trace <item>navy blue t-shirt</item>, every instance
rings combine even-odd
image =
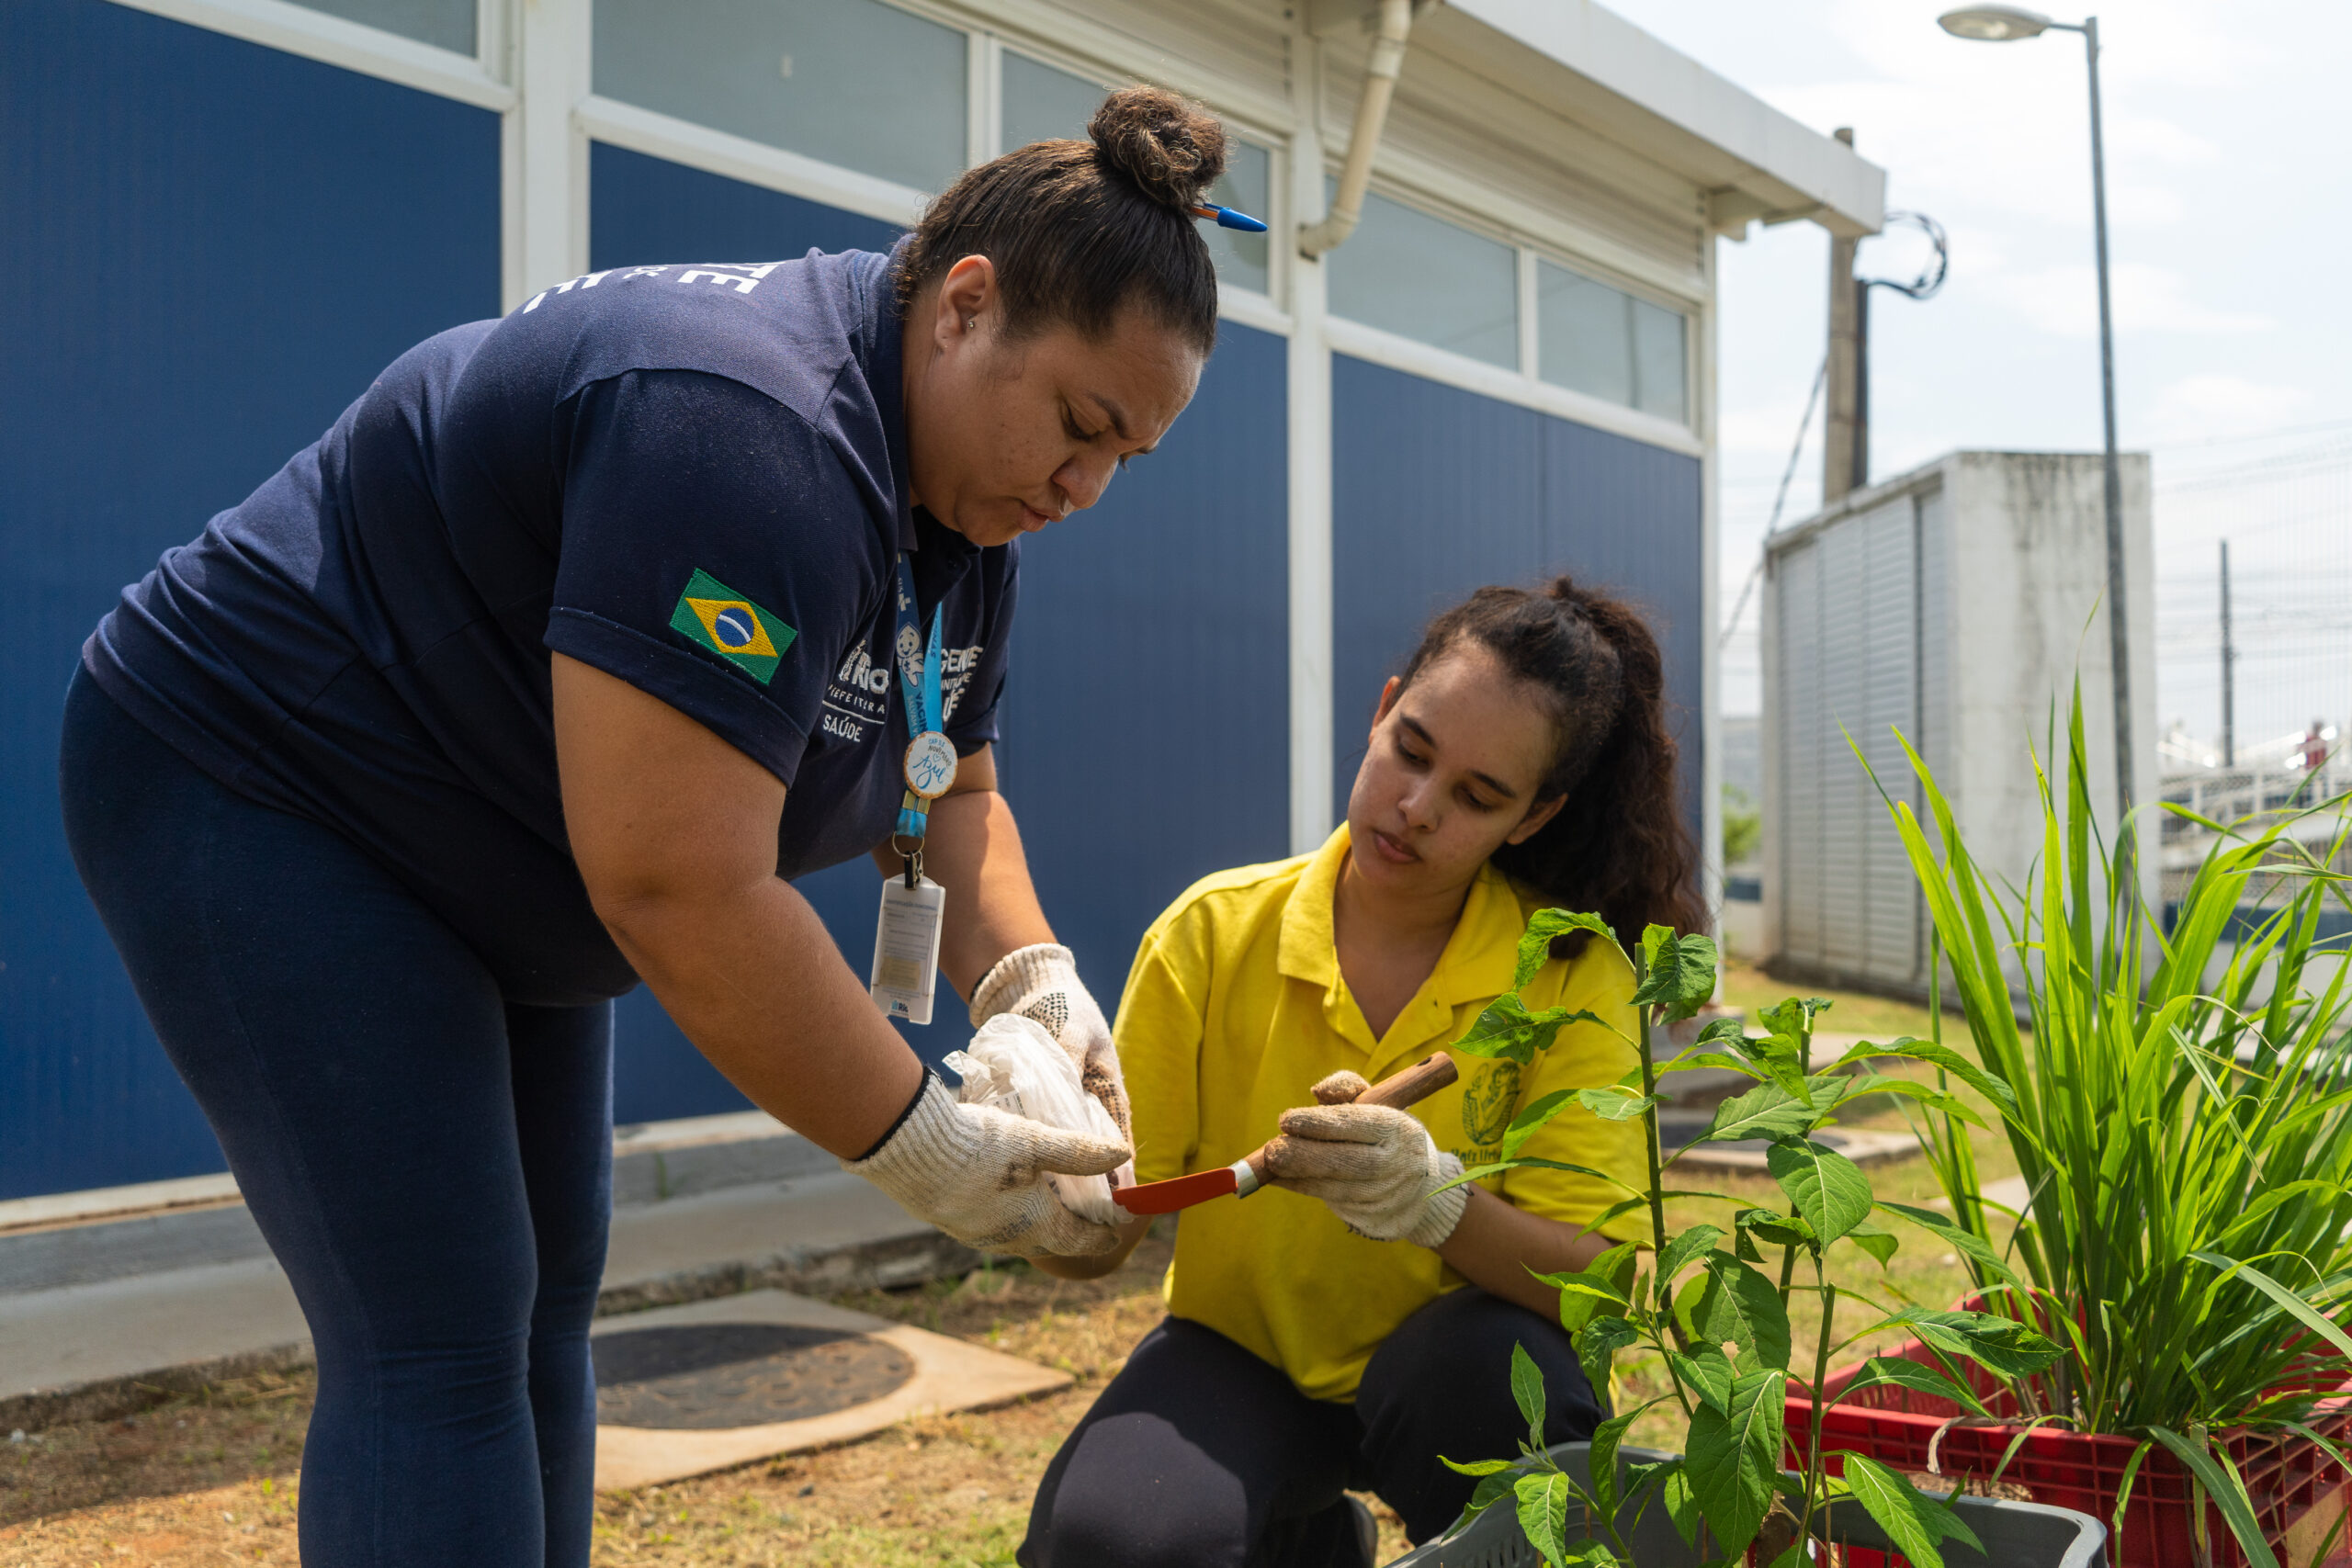
[[[591,275],[539,295],[505,318],[443,332],[396,360],[320,441],[130,589],[84,648],[91,675],[128,712],[235,791],[328,824],[373,852],[491,957],[513,1000],[577,1001],[626,990],[635,980],[594,915],[567,848],[551,726],[550,649],[624,679],[707,726],[786,784],[778,872],[789,877],[862,855],[886,838],[900,796],[904,718],[890,664],[898,552],[912,561],[922,625],[943,604],[946,729],[964,753],[994,739],[1017,577],[1017,547],[979,547],[909,506],[891,259],[873,254],[812,254],[783,264],[634,267]]]

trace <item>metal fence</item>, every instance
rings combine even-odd
[[[2156,647],[2163,798],[2218,823],[2291,816],[2352,792],[2352,428],[2337,425],[2159,449],[2156,457],[2154,519],[2158,554]],[[2175,905],[2215,840],[2212,831],[2168,812],[2158,826],[2165,903]],[[2345,825],[2335,811],[2298,821],[2290,832],[2315,855],[2326,855]],[[2285,899],[2295,884],[2282,878],[2250,884],[2240,915],[2249,925]],[[2352,919],[2330,910],[2324,936],[2341,936]]]
[[[2318,429],[2156,451],[2154,513],[2158,560],[2156,648],[2163,773],[2185,775],[2216,768],[2279,771],[2311,752],[2328,750],[2352,724],[2352,426]]]
[[[2334,871],[2352,874],[2352,846],[2345,842],[2352,822],[2339,804],[2352,790],[2352,758],[2331,751],[2315,765],[2200,770],[2166,778],[2161,798],[2226,829],[2265,829],[2278,822],[2304,853],[2303,866],[2324,864]],[[2155,826],[2166,924],[2186,893],[2198,867],[2221,837],[2211,829],[2175,812],[2163,812]],[[2241,935],[2281,907],[2309,884],[2298,874],[2257,875],[2249,881],[2240,900],[2235,924]],[[2352,899],[2337,899],[2320,912],[2319,938],[2332,942],[2352,933]],[[2284,863],[2298,857],[2293,845],[2282,845],[2273,858]]]

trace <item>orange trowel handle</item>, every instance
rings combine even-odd
[[[1440,1052],[1368,1089],[1351,1103],[1402,1110],[1458,1081],[1458,1070],[1448,1054]],[[1267,1165],[1267,1145],[1262,1145],[1245,1158],[1261,1186],[1272,1179]]]

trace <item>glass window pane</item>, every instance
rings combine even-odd
[[[966,35],[874,0],[703,0],[683,6],[667,0],[595,0],[594,85],[598,94],[927,191],[942,189],[965,165],[967,125]]]
[[[1640,299],[1632,300],[1635,380],[1634,405],[1642,411],[1681,423],[1688,423],[1686,390],[1686,319],[1682,314]]]
[[[1096,84],[1008,51],[1003,55],[1001,145],[1008,151],[1041,139],[1087,139],[1087,128],[1106,90]],[[1208,192],[1208,200],[1263,219],[1267,212],[1271,185],[1271,156],[1267,149],[1229,137],[1227,172]],[[1268,234],[1245,234],[1207,224],[1202,228],[1222,284],[1267,293],[1269,268]]]
[[[1634,355],[1628,309],[1632,302],[1623,292],[1552,264],[1538,261],[1539,319],[1539,375],[1546,381],[1626,406],[1634,402]]]
[[[1001,148],[1007,152],[1040,140],[1087,140],[1090,122],[1106,90],[1098,84],[1008,51],[1002,56]]]
[[[306,8],[364,24],[459,53],[472,56],[476,51],[476,0],[296,0]]]
[[[1209,190],[1207,200],[1271,222],[1271,154],[1266,148],[1228,137],[1227,172]],[[1200,229],[1206,239],[1222,285],[1266,293],[1270,291],[1270,233],[1246,233],[1206,223]]]
[[[1336,314],[1508,368],[1516,367],[1518,359],[1516,254],[1512,248],[1377,195],[1368,193],[1361,223],[1350,240],[1329,255],[1329,307]]]

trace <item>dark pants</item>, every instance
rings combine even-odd
[[[1299,1393],[1283,1373],[1211,1329],[1172,1317],[1148,1334],[1054,1458],[1040,1486],[1018,1562],[1032,1568],[1345,1568],[1365,1562],[1343,1490],[1373,1490],[1398,1512],[1416,1543],[1440,1533],[1455,1519],[1476,1483],[1439,1461],[1515,1457],[1528,1432],[1509,1389],[1512,1344],[1523,1344],[1543,1374],[1547,1392],[1547,1444],[1587,1438],[1605,1416],[1559,1323],[1467,1286],[1439,1297],[1408,1318],[1372,1357],[1352,1405],[1317,1401]]]
[[[473,950],[382,867],[330,829],[234,795],[129,717],[80,672],[69,694],[60,772],[68,836],[79,868],[160,1039],[216,1132],[252,1212],[294,1287],[315,1339],[320,1382],[302,1464],[300,1551],[309,1568],[584,1566],[590,1554],[595,1395],[586,1339],[601,1277],[609,1210],[611,1009],[514,1006]]]

